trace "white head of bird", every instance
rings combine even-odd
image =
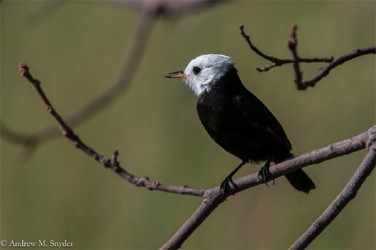
[[[182,71],[179,71],[168,74],[164,77],[171,78],[181,78],[194,92],[198,96],[205,91],[210,91],[211,87],[215,85],[222,76],[228,72],[228,70],[234,67],[234,63],[232,61],[230,57],[224,55],[218,54],[205,54],[207,55],[202,55],[190,61],[186,68]]]

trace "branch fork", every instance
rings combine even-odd
[[[256,68],[260,72],[264,72],[268,71],[273,68],[287,64],[293,64],[294,71],[295,77],[294,81],[298,90],[305,90],[309,87],[314,87],[318,81],[327,76],[333,69],[342,64],[357,57],[363,56],[367,54],[376,54],[376,46],[372,46],[367,48],[356,49],[346,54],[340,56],[334,57],[335,56],[325,57],[303,58],[298,56],[297,49],[298,44],[297,33],[297,25],[293,25],[290,30],[290,37],[288,41],[287,46],[290,51],[292,55],[292,59],[281,59],[276,57],[270,56],[260,51],[252,42],[249,35],[246,34],[244,30],[244,25],[240,25],[240,32],[243,37],[250,48],[255,53],[266,60],[271,62],[271,64],[267,66]],[[327,65],[320,68],[320,72],[316,76],[309,80],[303,81],[303,74],[300,68],[300,63],[326,63]]]

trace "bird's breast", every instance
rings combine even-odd
[[[213,129],[223,129],[229,122],[229,120],[236,112],[232,98],[228,97],[224,95],[210,92],[206,92],[199,96],[197,104],[197,109],[199,117],[201,121],[205,127],[209,127]]]

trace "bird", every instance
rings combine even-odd
[[[166,74],[165,78],[178,78],[183,80],[193,91],[197,97],[197,110],[200,121],[212,139],[229,153],[239,158],[241,162],[224,180],[221,184],[221,191],[225,193],[230,183],[236,187],[232,179],[233,175],[246,163],[258,163],[265,162],[258,175],[265,183],[270,174],[269,167],[271,162],[276,164],[293,157],[291,144],[282,126],[268,108],[253,94],[243,85],[231,57],[219,54],[205,54],[192,59],[188,64],[185,69]],[[315,184],[301,168],[285,175],[292,186],[299,191],[308,193],[315,188]]]

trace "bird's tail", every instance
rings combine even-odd
[[[315,185],[308,175],[301,169],[299,169],[285,175],[288,180],[293,187],[298,190],[309,194],[310,190],[315,189]]]

